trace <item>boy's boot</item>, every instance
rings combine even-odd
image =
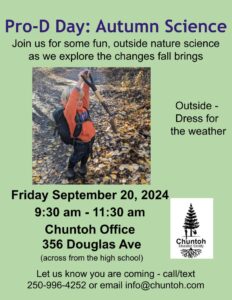
[[[68,165],[68,168],[66,172],[66,177],[69,179],[74,179],[75,178],[75,174],[74,167],[70,162]]]
[[[85,176],[87,173],[87,167],[86,163],[82,164],[84,163],[81,163],[80,168],[79,167],[78,171],[81,176]]]

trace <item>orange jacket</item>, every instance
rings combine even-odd
[[[86,111],[89,107],[89,87],[85,84],[83,87],[84,94],[83,101],[83,105],[81,108],[77,108],[77,100],[79,99],[80,95],[77,89],[75,88],[72,90],[67,103],[64,110],[64,114],[68,124],[71,136],[73,137],[73,134],[76,127],[76,122],[75,118],[77,113],[80,114]],[[78,138],[84,142],[89,142],[95,135],[95,129],[92,121],[89,120],[82,123],[82,130]]]
[[[82,101],[83,99],[83,107],[87,109],[88,111],[89,109],[89,86],[85,83],[84,82],[82,89],[82,90],[84,94]]]

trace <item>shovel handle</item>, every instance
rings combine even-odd
[[[104,101],[102,96],[101,95],[97,89],[94,93],[97,98],[100,102],[103,102]]]
[[[105,102],[103,98],[97,89],[95,92],[94,90],[94,93],[96,97],[100,102],[107,113],[109,114],[110,118],[110,122],[112,130],[116,133],[117,133],[117,128],[115,124],[114,119],[112,116],[111,112],[110,112],[108,107]]]

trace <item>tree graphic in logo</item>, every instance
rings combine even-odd
[[[188,209],[187,215],[185,219],[185,221],[183,226],[185,230],[185,236],[187,240],[188,234],[188,230],[190,230],[190,235],[188,236],[192,237],[192,236],[197,234],[196,228],[200,227],[199,226],[199,222],[198,222],[196,214],[193,208],[192,204],[190,204],[189,211]]]
[[[190,204],[190,206],[186,216],[185,221],[183,226],[185,230],[185,237],[187,242],[188,237],[191,239],[193,237],[193,233],[195,235],[197,234],[197,230],[196,229],[200,226],[197,218],[196,213],[193,208],[192,204]],[[191,248],[182,249],[181,252],[184,257],[193,258],[199,256],[202,251],[201,249],[197,248],[189,247]],[[188,229],[190,232],[190,234],[188,235]]]

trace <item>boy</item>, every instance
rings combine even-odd
[[[84,176],[87,172],[87,166],[86,166],[89,156],[91,153],[93,142],[94,142],[95,130],[93,123],[90,119],[88,111],[89,105],[89,87],[83,80],[83,76],[86,80],[89,76],[89,71],[85,71],[81,73],[80,72],[78,86],[72,89],[70,88],[63,92],[61,99],[61,101],[64,107],[64,115],[66,119],[68,124],[71,137],[73,137],[77,124],[81,122],[82,127],[79,135],[74,139],[73,152],[69,160],[67,172],[67,178],[72,180],[75,176],[74,168],[79,161],[81,162],[80,167],[78,171],[81,176]]]

